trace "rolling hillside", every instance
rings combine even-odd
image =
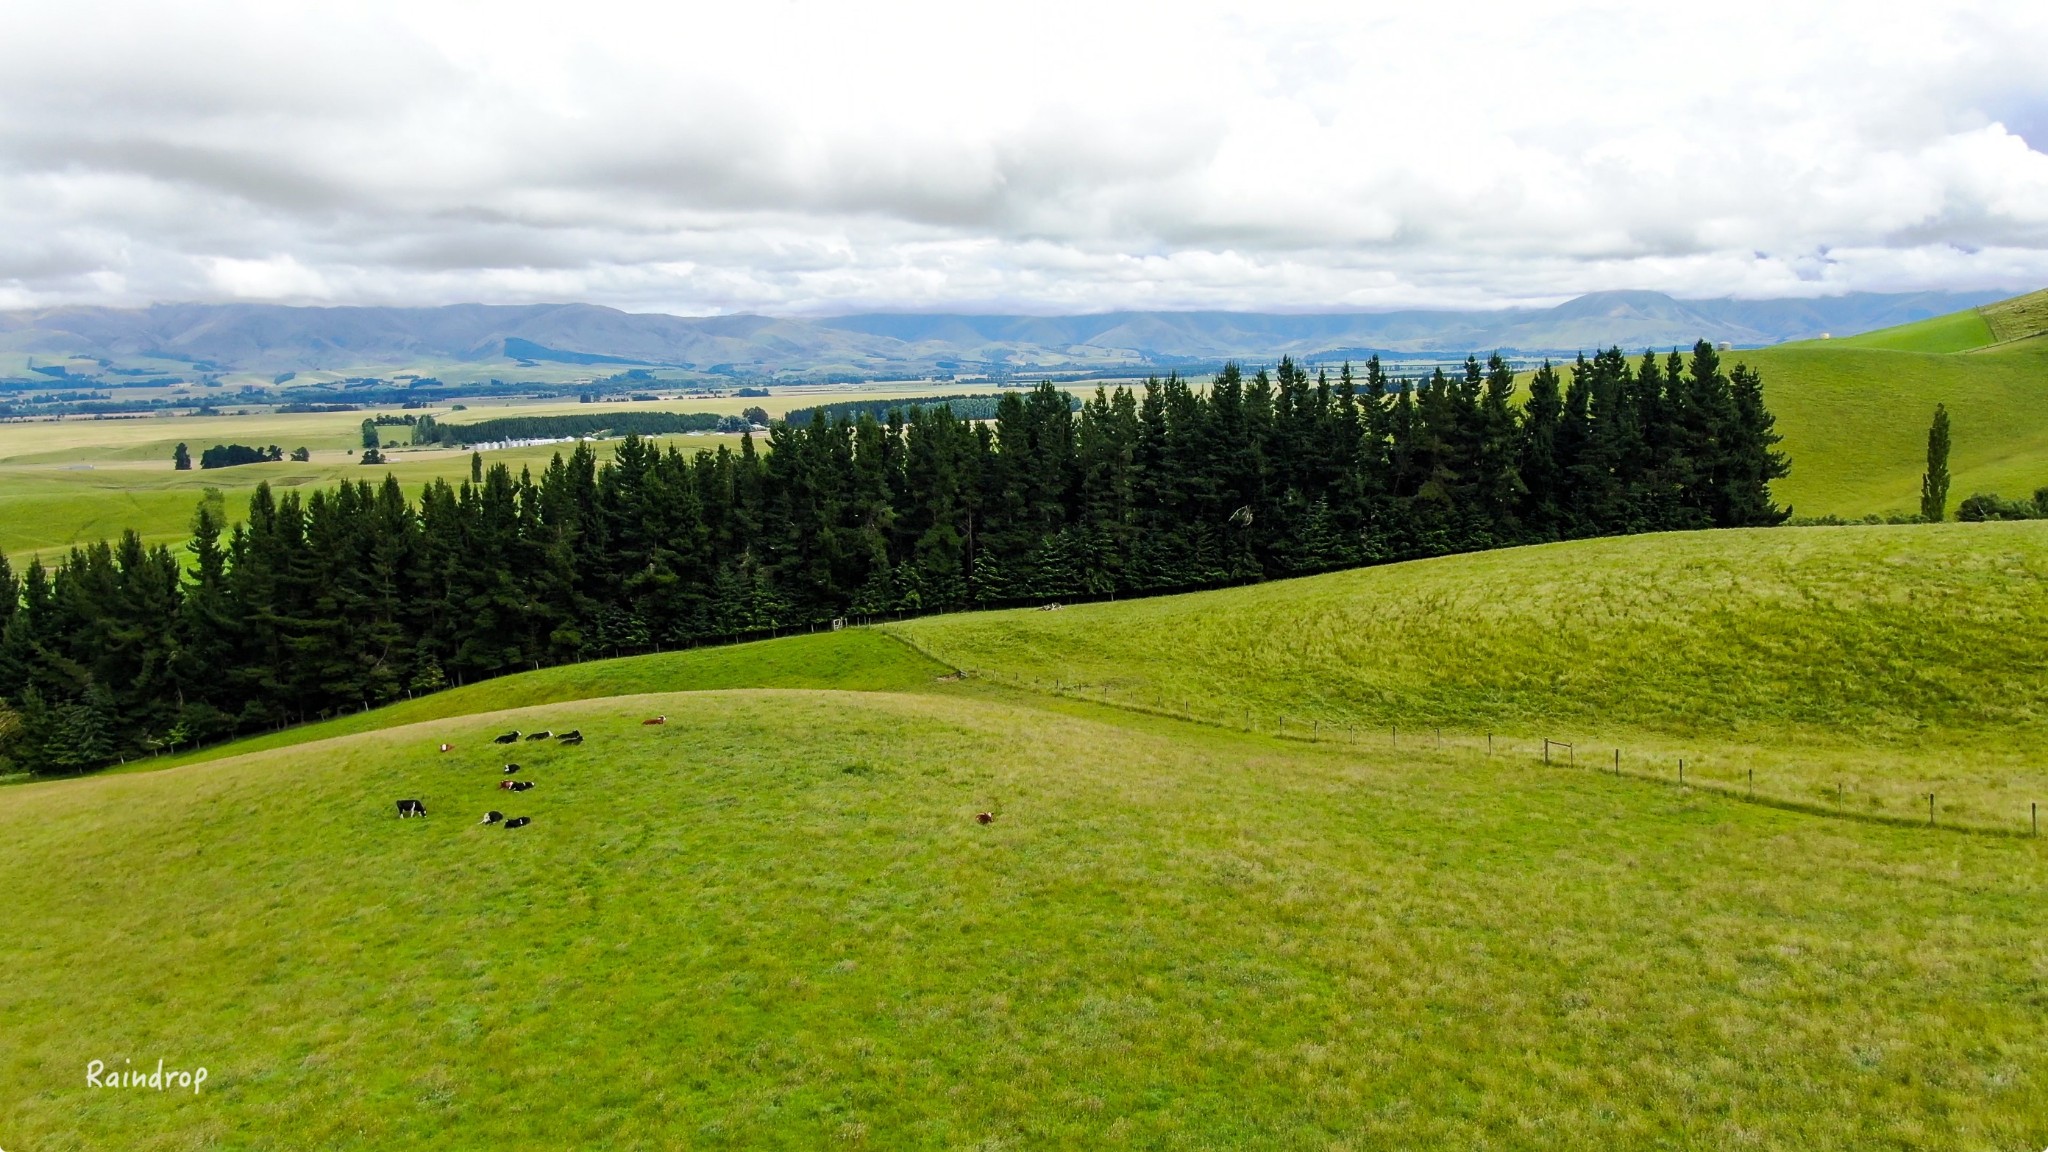
[[[2048,1041],[2039,1029],[2048,856],[2035,840],[1908,827],[1912,794],[1940,790],[1942,823],[2003,820],[2041,794],[2048,524],[1701,533],[1601,541],[1440,560],[1162,600],[952,617],[528,673],[219,749],[173,767],[0,788],[0,869],[13,931],[0,935],[0,1132],[30,1148],[889,1147],[1767,1146],[2030,1147],[2048,1094]],[[1631,740],[1627,779],[1540,760],[1536,732]],[[115,1069],[208,1069],[201,1092],[87,1088],[90,1060]],[[1660,739],[1697,757],[1690,789],[1635,760]],[[1797,765],[1858,770],[1837,820]],[[573,728],[589,742],[491,744],[502,730]],[[1762,804],[1738,804],[1732,766],[1763,767]],[[515,832],[476,823],[487,807],[534,820]],[[1392,720],[1415,726],[1401,743],[1358,731]],[[424,800],[426,820],[394,819],[399,797]],[[535,791],[498,790],[507,758]],[[962,680],[912,645],[974,670]]]
[[[859,630],[528,673],[218,750],[178,767],[0,788],[0,870],[14,930],[0,935],[0,1125],[10,1148],[881,1147],[1872,1147],[2031,1147],[2048,1094],[2048,1041],[2039,1029],[2048,857],[2036,841],[1840,819],[1543,761],[1519,733],[1490,754],[1466,735],[1489,724],[1707,742],[1768,766],[1840,745],[1859,763],[1938,784],[2013,804],[2040,793],[2044,524],[1711,533],[1606,541],[1440,560],[1195,596],[906,622],[887,631],[978,671],[962,681],[883,631]],[[1325,722],[1444,724],[1450,741],[1277,737],[1273,720],[1315,713]],[[200,1093],[86,1087],[86,1063],[209,1071]],[[572,727],[589,743],[492,745],[501,730]],[[534,819],[516,832],[475,823],[486,807]],[[1154,705],[1172,691],[1195,696],[1196,724]],[[426,820],[395,820],[398,797],[423,799]],[[508,757],[535,791],[498,790]]]

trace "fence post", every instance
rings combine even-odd
[[[1754,789],[1754,768],[1748,769],[1748,796],[1753,799]]]
[[[1493,734],[1488,731],[1487,738],[1487,753],[1490,757],[1493,753]]]
[[[2032,832],[2033,836],[2038,837],[2038,802],[2034,802],[2030,804],[2032,820]]]
[[[1619,755],[1620,757],[1619,749],[1614,749],[1614,774],[1618,777],[1620,776]]]
[[[1550,747],[1551,741],[1547,738],[1543,738],[1543,748],[1542,752],[1544,765],[1548,765],[1551,763],[1550,754]]]
[[[1935,794],[1931,792],[1928,794],[1929,804],[1929,824],[1932,828],[1935,823]]]
[[[1685,762],[1683,758],[1679,758],[1679,783],[1682,788],[1684,785],[1684,780]]]

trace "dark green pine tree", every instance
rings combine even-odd
[[[1558,458],[1558,440],[1565,407],[1558,374],[1546,359],[1530,379],[1529,396],[1524,406],[1518,473],[1525,487],[1523,522],[1531,538],[1538,540],[1556,540],[1564,529],[1562,502],[1566,479]]]
[[[1782,523],[1791,516],[1790,508],[1779,508],[1772,502],[1770,482],[1790,475],[1789,457],[1775,449],[1782,439],[1775,431],[1775,418],[1765,407],[1761,375],[1739,363],[1730,375],[1734,420],[1729,437],[1730,466],[1726,480],[1728,517],[1730,526],[1774,526]]]
[[[175,446],[173,457],[175,470],[191,470],[193,465],[192,459],[187,443],[181,442]]]

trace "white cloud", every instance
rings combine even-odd
[[[1487,5],[1050,3],[1006,9],[950,4],[461,4],[388,0],[344,6],[214,4],[0,3],[10,51],[0,82],[0,302],[238,299],[333,302],[578,299],[676,311],[840,311],[869,308],[1368,307],[1534,302],[1614,286],[1750,296],[1937,287],[2035,287],[2048,282],[2048,156],[2039,151],[2048,101],[2048,13],[2036,4]]]

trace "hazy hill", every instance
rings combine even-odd
[[[873,314],[811,320],[744,315],[696,318],[632,313],[585,304],[506,306],[469,304],[432,308],[311,308],[256,304],[173,304],[130,310],[76,306],[0,314],[0,351],[41,357],[174,361],[247,371],[339,370],[445,362],[516,364],[519,359],[589,363],[592,357],[705,371],[924,373],[988,368],[1136,368],[1290,355],[1318,359],[1382,353],[1423,355],[1500,349],[1528,354],[1567,354],[1616,342],[1626,347],[1668,347],[1704,337],[1753,347],[1828,333],[1843,335],[1937,316],[1998,298],[1998,293],[1859,294],[1814,300],[1679,300],[1656,292],[1605,292],[1582,296],[1552,308],[1316,314],[1204,312],[1126,312],[1054,317],[938,314]]]

